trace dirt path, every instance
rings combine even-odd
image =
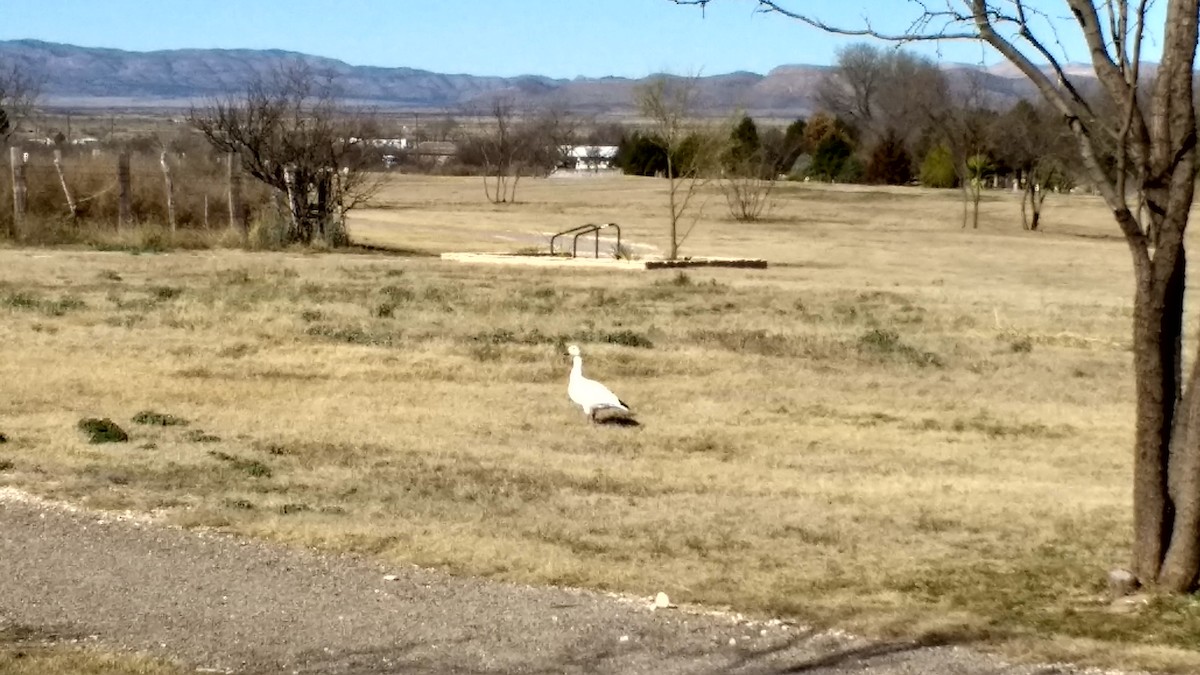
[[[646,602],[575,590],[528,587],[453,577],[421,569],[393,569],[362,559],[316,554],[222,535],[190,532],[132,519],[125,520],[31,500],[9,489],[0,491],[0,622],[96,637],[101,645],[121,649],[148,650],[198,668],[244,673],[810,673],[1005,675],[1082,672],[1054,667],[1007,667],[996,660],[962,648],[872,644],[777,624],[749,625],[731,618],[672,609],[653,611]]]

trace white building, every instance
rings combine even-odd
[[[608,170],[612,168],[612,164],[617,152],[617,146],[609,145],[582,145],[565,147],[563,152],[566,159],[567,168],[573,168],[578,171],[591,171],[595,172]]]

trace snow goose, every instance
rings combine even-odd
[[[569,345],[567,353],[574,359],[568,385],[568,397],[579,406],[592,422],[610,422],[623,425],[636,426],[637,422],[632,419],[632,410],[604,385],[583,376],[581,351],[577,345]],[[597,413],[603,413],[602,419],[597,419]]]

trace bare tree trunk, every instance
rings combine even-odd
[[[962,216],[961,229],[967,229],[969,218],[969,207],[970,197],[969,188],[965,179],[962,180]]]
[[[248,230],[242,198],[242,186],[239,154],[230,151],[226,156],[228,180],[228,199],[230,227],[242,237],[243,241],[248,237]]]
[[[1134,305],[1134,358],[1136,385],[1136,418],[1134,468],[1134,536],[1133,573],[1146,584],[1158,580],[1174,520],[1173,508],[1167,498],[1167,460],[1171,451],[1171,435],[1175,425],[1175,405],[1181,389],[1181,355],[1184,260],[1180,254],[1175,270],[1169,270],[1165,278],[1155,278],[1152,264],[1136,271],[1137,275]]]
[[[122,150],[118,156],[118,165],[119,211],[118,228],[132,226],[131,187],[130,156],[128,150]]]
[[[307,173],[294,167],[287,167],[285,171],[285,182],[287,186],[287,197],[292,229],[287,241],[311,244],[313,237],[313,229],[311,219],[308,212],[308,197],[307,190],[311,181]]]
[[[287,190],[287,202],[290,219],[290,231],[289,235],[286,239],[289,241],[295,241],[300,239],[301,225],[297,206],[298,202],[297,195],[295,170],[291,167],[284,168],[284,177]]]
[[[62,187],[67,203],[70,215],[73,221],[76,219],[78,214],[77,205],[69,189],[62,166],[62,155],[61,150],[56,149],[54,152],[54,165]]]
[[[677,199],[676,201],[678,182],[678,178],[677,180],[669,151],[667,157],[667,176],[669,183],[669,204],[670,212],[668,260],[676,260],[678,255],[678,240],[677,233],[679,213],[676,207]]]
[[[172,176],[167,157],[167,152],[163,151],[160,156],[160,162],[164,177],[166,197],[168,212],[168,222],[171,233],[174,234],[176,230],[176,219]]]
[[[1046,189],[1039,189],[1031,196],[1032,214],[1032,221],[1030,227],[1030,231],[1040,231],[1040,220],[1046,196]]]
[[[319,220],[316,224],[317,228],[317,236],[322,240],[329,244],[328,239],[330,215],[330,202],[329,204],[332,170],[323,173],[317,183],[317,200],[316,209],[318,214]]]
[[[982,193],[982,179],[973,179],[971,188],[972,206],[972,229],[978,229],[979,225],[979,209]]]
[[[514,204],[516,201],[516,197],[517,187],[521,177],[523,168],[518,167],[513,175],[511,185],[510,183],[509,202]]]
[[[10,159],[12,170],[12,181],[14,212],[13,228],[12,235],[18,237],[23,233],[27,204],[27,190],[24,153],[18,147],[10,147]]]
[[[1029,208],[1032,204],[1032,196],[1027,185],[1021,192],[1021,215],[1023,230],[1030,231],[1036,229],[1036,225],[1031,225],[1028,213]]]

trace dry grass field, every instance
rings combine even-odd
[[[101,508],[151,512],[174,524],[213,528],[503,579],[594,587],[775,615],[882,635],[938,634],[1037,658],[1188,671],[1199,666],[1200,603],[1165,599],[1118,611],[1104,597],[1104,574],[1127,558],[1131,440],[1130,267],[1127,251],[1100,201],[1086,196],[1050,196],[1043,235],[1021,232],[1015,195],[987,195],[980,231],[960,230],[957,192],[783,184],[770,220],[753,225],[732,222],[715,196],[683,254],[766,257],[770,269],[624,272],[456,264],[418,253],[519,249],[545,242],[544,233],[588,222],[618,222],[635,245],[664,248],[664,184],[649,178],[524,180],[515,206],[488,205],[478,179],[397,177],[376,208],[357,214],[350,231],[360,242],[410,251],[412,255],[204,252],[152,254],[0,248],[0,433],[0,484]],[[566,397],[566,342],[583,346],[585,373],[607,383],[640,414],[640,429],[592,427]],[[75,425],[83,417],[109,417],[130,432],[126,443],[91,444]]]

